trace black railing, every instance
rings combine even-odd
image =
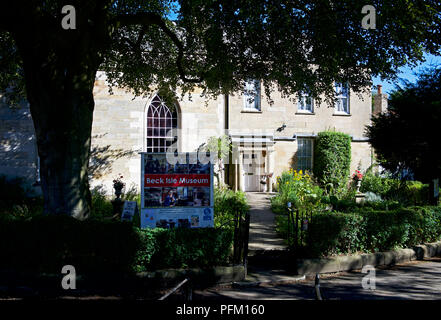
[[[250,219],[250,215],[247,211],[247,213],[241,213],[237,214],[234,220],[234,231],[233,254],[233,264],[243,264],[246,271],[247,265],[249,235]]]
[[[288,247],[296,252],[305,245],[307,241],[308,229],[312,219],[312,213],[305,210],[300,210],[297,208],[292,207],[288,207],[287,210],[288,224],[287,233]]]

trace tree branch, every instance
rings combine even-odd
[[[182,61],[184,54],[184,46],[180,40],[174,32],[167,26],[165,22],[159,14],[149,12],[151,13],[145,13],[130,15],[120,15],[116,16],[115,20],[115,24],[119,27],[134,25],[141,25],[142,27],[141,32],[137,40],[137,45],[140,46],[143,38],[143,34],[147,31],[147,27],[150,25],[155,25],[159,26],[164,33],[171,39],[174,44],[178,49],[178,55],[176,63],[178,69],[179,75],[182,81],[192,83],[199,83],[203,81],[203,75],[196,79],[192,78],[187,78],[184,69],[182,65]]]

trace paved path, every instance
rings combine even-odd
[[[416,261],[388,268],[376,268],[376,290],[363,289],[361,282],[365,275],[359,271],[347,272],[334,275],[323,275],[321,281],[322,294],[328,300],[441,300],[441,258],[433,258],[423,261]],[[245,286],[217,288],[208,289],[203,291],[194,291],[194,300],[244,299],[261,300],[289,299],[294,300],[304,299],[311,300],[315,299],[314,290],[314,281],[311,277],[303,281],[296,281],[299,276],[292,276],[291,281],[285,276],[280,283],[270,284],[263,284],[259,286]]]
[[[286,248],[282,239],[277,236],[275,229],[275,216],[271,209],[270,200],[271,194],[256,192],[246,194],[250,208],[250,226],[249,245],[249,249],[251,252],[257,250],[281,250]]]

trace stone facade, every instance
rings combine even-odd
[[[35,138],[35,132],[33,122],[30,113],[28,104],[24,103],[15,107],[11,107],[2,102],[0,95],[0,175],[5,175],[12,178],[22,178],[28,186],[36,185],[39,179],[38,166],[38,155]],[[41,192],[39,187],[33,188],[32,186],[29,190],[37,193]]]
[[[364,134],[365,126],[369,124],[372,113],[372,96],[369,89],[363,96],[349,92],[349,113],[344,115],[336,113],[334,107],[324,103],[314,103],[312,112],[306,113],[299,112],[297,100],[284,97],[276,90],[271,97],[274,103],[270,104],[263,93],[260,100],[260,110],[244,110],[244,95],[238,94],[223,96],[208,101],[199,96],[201,92],[196,89],[190,98],[176,100],[176,108],[178,120],[178,150],[184,152],[197,151],[211,136],[230,135],[234,145],[232,157],[226,167],[226,182],[234,188],[249,191],[269,190],[276,177],[286,170],[297,165],[298,139],[313,139],[319,132],[330,129],[346,133],[352,136],[352,157],[351,172],[360,166],[363,171],[372,164],[372,150]],[[98,74],[94,89],[95,107],[92,134],[91,183],[93,187],[102,184],[109,193],[112,189],[112,180],[120,173],[128,187],[140,188],[140,153],[146,150],[146,114],[153,96],[133,98],[132,94],[120,89],[113,89],[113,95],[109,94],[104,74]],[[17,111],[1,105],[0,110],[1,130],[0,128],[1,150],[0,174],[12,175],[18,172],[31,182],[37,178],[37,155],[32,123],[27,105]],[[259,163],[254,164],[253,160],[247,164],[248,159],[259,159]],[[271,173],[273,178],[263,179],[264,175]],[[261,184],[262,179],[267,183]]]

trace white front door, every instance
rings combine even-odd
[[[259,154],[255,152],[247,152],[243,154],[243,158],[242,162],[243,166],[244,190],[245,192],[261,191],[260,180],[261,176],[260,170],[261,166],[260,161],[262,161],[262,157],[259,157]]]

